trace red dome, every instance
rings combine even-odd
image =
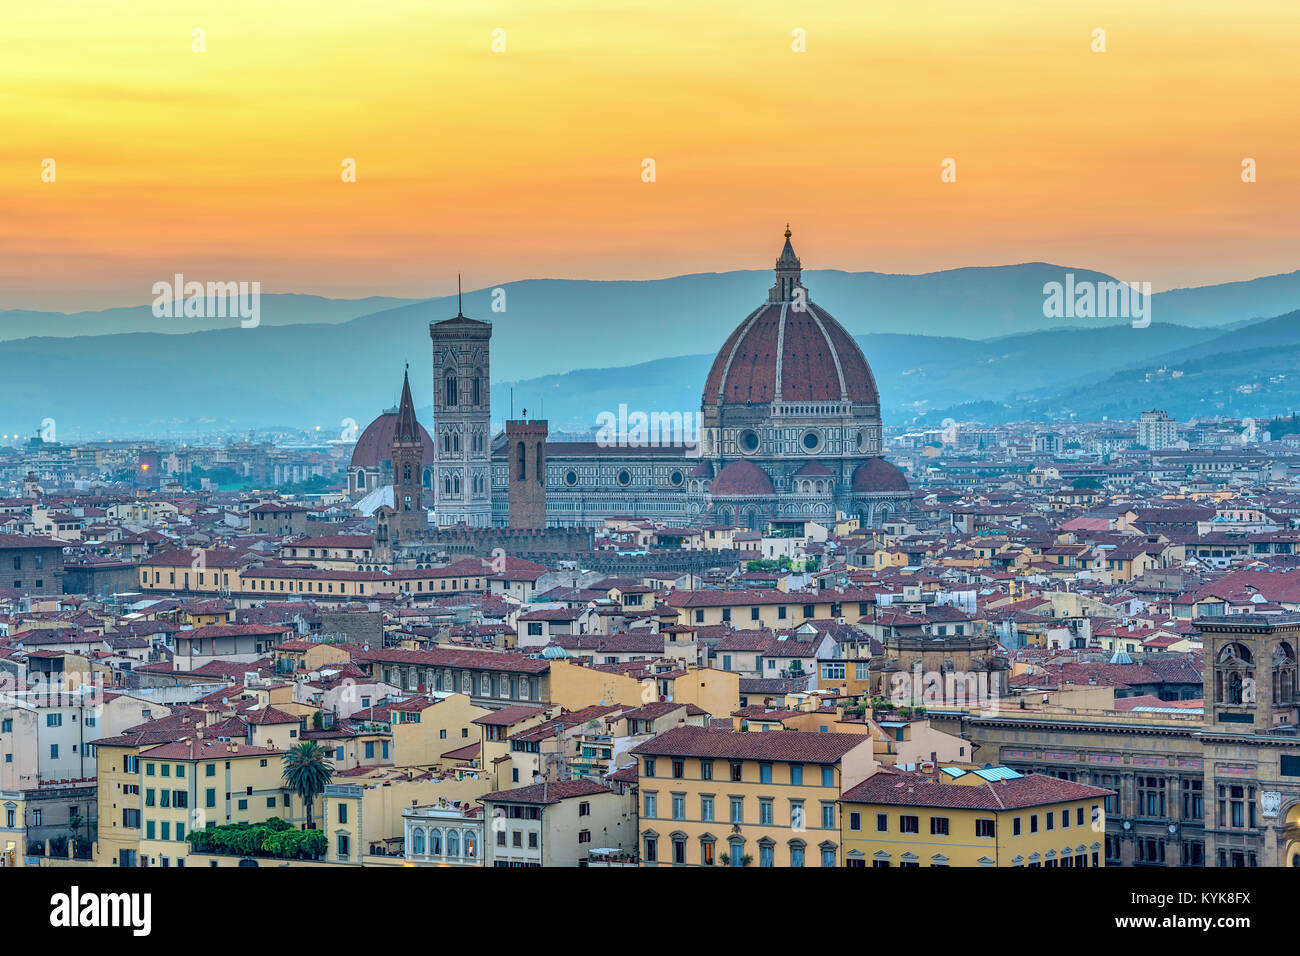
[[[720,471],[710,487],[710,494],[714,496],[754,496],[771,495],[776,492],[769,476],[758,465],[746,460],[738,460],[727,465]]]
[[[838,322],[820,307],[810,303],[800,312],[788,303],[769,302],[752,314],[732,332],[717,355],[706,380],[703,404],[732,404],[810,401],[848,401],[861,404],[877,404],[879,398],[874,376],[860,348]]]
[[[865,462],[854,471],[852,482],[852,491],[862,493],[907,493],[910,489],[907,481],[900,469],[882,458],[874,458]]]
[[[363,432],[354,447],[350,462],[349,468],[379,468],[381,462],[391,460],[393,439],[398,425],[399,415],[395,408],[382,413]],[[433,464],[435,449],[432,439],[422,425],[417,425],[423,446],[422,460],[424,464]]]

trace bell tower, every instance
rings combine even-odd
[[[436,524],[444,527],[462,522],[474,528],[491,526],[490,344],[492,324],[464,316],[460,301],[458,277],[458,316],[430,324],[432,347],[435,464],[432,486]]]

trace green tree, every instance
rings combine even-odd
[[[305,741],[293,746],[283,755],[283,778],[287,787],[300,797],[306,809],[306,822],[308,830],[314,829],[312,811],[314,799],[322,793],[332,778],[334,771],[333,763],[326,755],[326,751],[314,741]]]

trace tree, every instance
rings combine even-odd
[[[298,743],[283,755],[283,778],[287,787],[300,797],[306,809],[306,822],[308,830],[314,829],[312,811],[314,799],[322,793],[332,778],[334,771],[332,761],[326,756],[327,752],[314,741]]]

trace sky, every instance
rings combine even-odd
[[[912,273],[1037,260],[1096,270],[1168,290],[1300,269],[1300,56],[1300,6],[1295,0],[1123,2],[914,0],[903,3],[656,0],[510,2],[222,0],[218,2],[45,0],[6,4],[0,16],[0,308],[93,309],[149,302],[157,280],[259,281],[263,292],[427,297],[454,292],[458,271],[469,290],[527,278],[641,279],[686,273],[770,268],[788,221],[805,268]],[[1256,182],[1242,182],[1244,160],[1254,160]],[[344,182],[344,161],[355,160],[355,182]],[[943,181],[944,160],[955,162],[955,181]]]

